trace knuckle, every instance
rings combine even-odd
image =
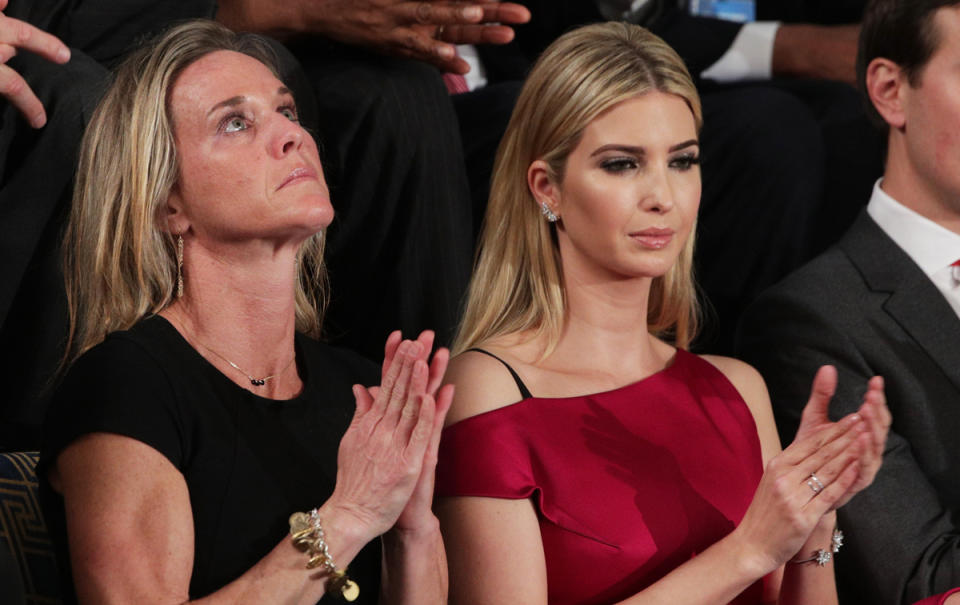
[[[18,96],[23,93],[26,87],[26,82],[18,75],[14,74],[0,80],[0,94],[11,97]]]
[[[16,38],[20,43],[24,43],[30,40],[32,34],[32,30],[28,24],[24,22],[15,21],[15,34]]]

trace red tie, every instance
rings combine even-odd
[[[469,88],[466,81],[465,77],[462,75],[450,73],[444,73],[442,77],[449,93],[451,95],[469,92]]]

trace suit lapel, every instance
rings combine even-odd
[[[960,390],[960,320],[938,289],[903,250],[893,242],[864,211],[839,245],[863,275],[868,286],[872,291],[890,293],[883,307],[890,318],[902,327],[942,370],[952,383]]]

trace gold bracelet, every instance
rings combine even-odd
[[[320,567],[328,573],[329,577],[326,588],[326,593],[331,593],[350,602],[356,600],[359,594],[359,586],[347,576],[347,568],[338,570],[329,553],[324,534],[318,510],[313,508],[309,513],[297,512],[292,514],[289,519],[290,535],[295,547],[309,555],[306,565],[306,569],[313,569]]]

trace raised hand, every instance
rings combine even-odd
[[[445,348],[439,349],[433,356],[432,361],[428,359],[434,340],[434,333],[428,330],[421,333],[416,341],[421,347],[421,360],[430,363],[425,397],[435,398],[435,415],[433,431],[430,443],[426,449],[422,471],[408,504],[399,518],[395,527],[402,530],[413,531],[429,526],[434,518],[431,508],[439,442],[446,414],[452,402],[454,390],[453,385],[447,385],[440,389],[440,384],[445,373],[449,357],[449,351]],[[394,331],[389,335],[385,346],[382,379],[390,370],[402,340],[401,331]],[[366,390],[370,397],[376,397],[379,387],[372,387]]]
[[[858,479],[860,471],[860,460],[865,444],[863,437],[870,430],[859,414],[853,414],[836,423],[830,423],[817,429],[810,429],[769,462],[748,510],[733,534],[743,545],[745,557],[754,562],[758,574],[764,575],[777,568],[796,554],[817,526],[823,516],[833,510]]]
[[[427,393],[435,397],[444,375],[449,358],[449,351],[445,348],[439,349],[433,356],[432,360],[428,359],[433,346],[435,336],[432,330],[424,330],[415,341],[421,345],[421,357],[425,362],[429,361],[429,375],[427,389]],[[402,336],[400,330],[396,330],[388,336],[385,346],[381,377],[381,382],[385,379],[396,353],[398,347],[402,341]],[[372,397],[376,397],[378,387],[371,387],[369,391]]]
[[[863,448],[859,461],[859,473],[857,479],[846,494],[838,500],[834,508],[839,508],[872,482],[881,465],[885,444],[891,421],[891,414],[887,408],[882,377],[876,376],[868,380],[867,389],[857,413],[864,421],[867,428],[864,435],[860,437]],[[831,424],[828,415],[829,404],[835,392],[837,383],[837,371],[831,366],[823,366],[818,371],[814,379],[810,398],[803,411],[796,439],[799,440]]]
[[[433,64],[442,70],[462,74],[469,71],[469,64],[456,56],[454,44],[504,44],[513,39],[512,25],[528,22],[531,14],[524,6],[509,2],[464,0],[280,0],[264,1],[242,0],[222,0],[217,18],[231,28],[267,32],[280,36],[292,34],[318,34],[347,44],[369,48],[385,54],[403,56]]]
[[[438,459],[437,454],[445,417],[451,405],[454,393],[454,385],[445,385],[441,390],[436,400],[434,426],[430,442],[425,453],[421,474],[411,496],[410,500],[398,519],[394,527],[406,531],[418,531],[422,529],[429,529],[435,521],[432,509],[435,476]]]
[[[333,494],[325,505],[354,518],[368,540],[392,527],[410,499],[421,475],[427,448],[432,444],[437,407],[432,397],[427,394],[428,366],[421,356],[421,344],[414,341],[405,341],[398,344],[393,361],[375,398],[359,384],[354,389],[358,409],[339,447],[336,486]]]
[[[7,62],[21,50],[30,51],[56,63],[66,63],[70,57],[70,51],[59,39],[25,22],[5,16],[0,12],[0,96],[4,97],[25,117],[32,127],[39,128],[45,125],[47,117],[42,104],[21,75],[7,65]],[[0,0],[0,11],[7,9],[8,0]]]

